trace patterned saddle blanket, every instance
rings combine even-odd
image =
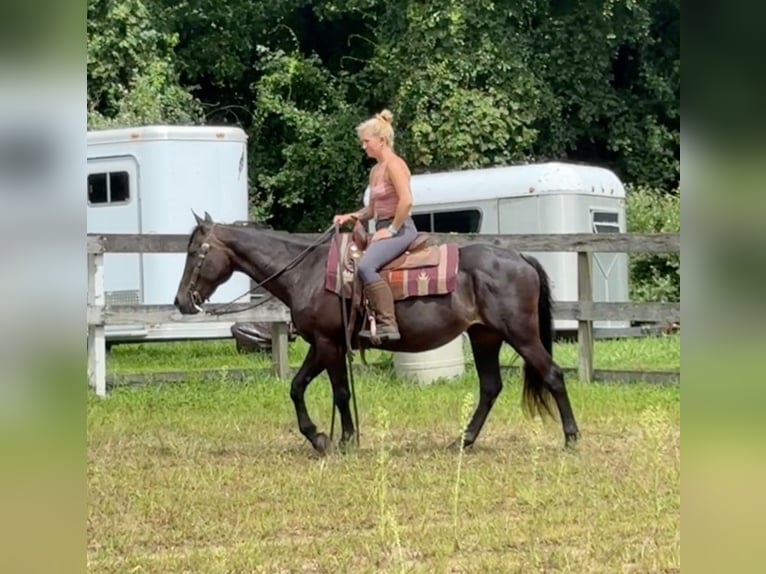
[[[390,285],[395,301],[411,297],[448,294],[455,290],[459,257],[458,244],[454,243],[426,246],[427,237],[423,233],[410,245],[410,249],[382,267],[378,274]],[[356,263],[363,253],[358,237],[355,233],[344,233],[333,237],[330,243],[327,260],[325,289],[348,298],[354,293],[353,284],[356,279]],[[357,288],[356,293],[357,300],[360,295]]]

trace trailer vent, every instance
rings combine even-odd
[[[106,291],[106,306],[119,305],[137,305],[141,304],[140,290],[121,290],[117,291]]]
[[[619,214],[616,212],[600,211],[592,211],[592,224],[594,233],[620,233],[619,218]]]

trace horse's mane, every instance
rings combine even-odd
[[[245,220],[236,220],[231,222],[215,222],[217,226],[233,228],[250,232],[255,236],[267,236],[285,243],[306,247],[312,244],[316,244],[317,237],[308,237],[309,234],[294,234],[288,231],[282,230],[276,230],[270,225],[264,222]],[[189,235],[189,246],[193,237],[200,227],[199,225],[195,225],[192,229]],[[329,242],[331,235],[329,235],[317,244],[324,244]]]
[[[240,229],[245,229],[259,235],[264,235],[278,239],[285,242],[306,246],[316,242],[316,238],[312,238],[301,234],[294,234],[288,231],[275,229],[270,225],[262,222],[250,221],[235,221],[227,224],[219,223],[219,225],[234,227]],[[328,242],[330,237],[329,235],[322,243]]]

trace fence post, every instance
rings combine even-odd
[[[105,330],[104,324],[88,324],[88,384],[93,387],[98,396],[106,396],[106,353]],[[104,284],[104,253],[88,253],[88,305],[103,307],[105,303]]]
[[[288,344],[288,326],[286,322],[271,322],[272,344],[272,363],[274,374],[281,379],[286,379],[288,375],[288,360],[287,356]]]
[[[580,317],[578,321],[578,373],[580,381],[592,382],[593,378],[593,324],[590,319],[584,320]],[[591,272],[592,264],[592,254],[588,252],[578,252],[577,256],[578,268],[578,299],[581,316],[583,313],[583,308],[593,301]]]

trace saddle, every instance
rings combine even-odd
[[[430,236],[426,233],[419,233],[404,252],[380,268],[379,273],[381,277],[389,286],[395,301],[416,297],[443,295],[453,292],[456,287],[459,257],[459,251],[457,243],[448,243],[429,245]],[[329,249],[325,277],[325,289],[351,300],[351,314],[349,329],[353,331],[357,316],[370,315],[365,303],[363,291],[357,272],[357,264],[370,242],[370,236],[358,221],[351,233],[344,233],[332,238]]]
[[[427,245],[430,239],[429,233],[419,232],[416,237],[408,246],[404,252],[383,266],[382,269],[386,270],[400,268],[412,268],[426,266],[438,265],[438,254],[432,252],[435,250]],[[356,251],[361,254],[368,248],[371,238],[371,236],[364,227],[361,222],[357,221],[353,229],[351,236],[352,245],[356,246]],[[433,257],[437,254],[437,258]]]
[[[446,294],[454,290],[456,281],[459,255],[457,243],[448,243],[429,245],[430,236],[426,233],[419,233],[404,252],[381,267],[379,273],[391,288],[394,299],[399,300],[411,297]],[[344,233],[332,239],[328,254],[325,278],[325,289],[352,299],[358,304],[361,293],[361,288],[356,271],[358,259],[362,256],[370,241],[369,235],[365,231],[358,221],[352,233]]]

